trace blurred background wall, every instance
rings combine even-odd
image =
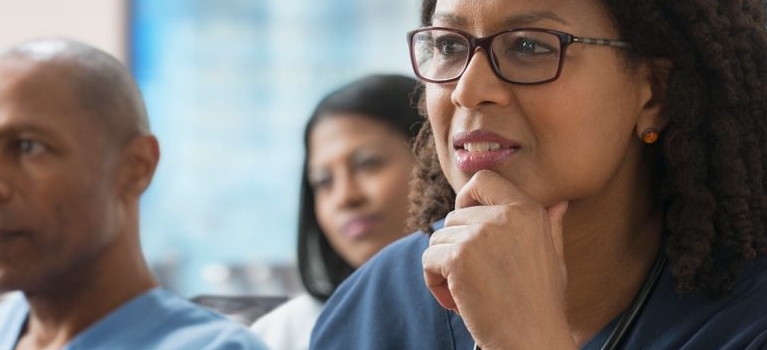
[[[114,55],[124,62],[128,56],[127,25],[128,18],[126,14],[127,0],[26,0],[22,1],[14,0],[0,0],[0,48],[4,48],[27,39],[52,36],[73,38],[84,41]]]
[[[419,1],[405,0],[55,0],[0,0],[0,49],[33,37],[56,36],[81,40],[113,54],[128,65],[136,77],[146,99],[153,130],[160,140],[162,156],[153,184],[142,200],[142,238],[144,251],[162,285],[187,297],[203,294],[295,295],[300,289],[295,268],[295,246],[298,188],[301,164],[303,124],[320,98],[333,88],[367,73],[398,73],[411,75],[405,32],[418,26]]]

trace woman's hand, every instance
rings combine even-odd
[[[426,284],[441,305],[460,314],[471,334],[483,350],[498,349],[557,349],[576,348],[568,327],[565,310],[566,269],[563,253],[562,220],[567,208],[567,201],[545,208],[520,191],[516,186],[492,171],[484,170],[476,173],[457,195],[456,209],[447,216],[444,227],[431,236],[430,245],[422,256]]]

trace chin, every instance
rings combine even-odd
[[[455,192],[458,193],[468,182],[473,174],[465,174],[455,168],[454,170],[448,172],[442,171],[445,176],[447,181]]]
[[[372,248],[368,249],[367,249],[362,253],[358,256],[355,257],[354,262],[352,265],[356,268],[357,268],[363,264],[371,259],[380,249],[370,247]]]

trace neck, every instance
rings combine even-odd
[[[648,172],[644,176],[640,176],[610,187],[603,195],[580,201],[572,202],[564,223],[565,241],[565,256],[568,273],[568,284],[566,298],[568,319],[576,344],[583,345],[611,321],[629,307],[634,297],[643,284],[660,248],[663,225],[662,207],[653,199]]]
[[[660,247],[660,240],[662,229],[662,221],[660,213],[648,213],[645,222],[634,225],[616,226],[609,228],[586,230],[593,234],[587,238],[577,239],[569,239],[565,251],[568,269],[567,312],[573,335],[578,344],[583,344],[595,335],[607,324],[627,308],[644,282]],[[622,235],[616,235],[612,232],[629,232]],[[574,231],[568,231],[568,239],[575,235],[569,235]]]
[[[137,240],[134,245],[129,235],[123,235],[115,241],[111,243],[96,256],[75,266],[55,281],[33,291],[25,291],[25,295],[30,305],[30,316],[19,340],[17,349],[57,349],[62,347],[82,331],[131,299],[158,285],[140,253]]]

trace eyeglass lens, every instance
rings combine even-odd
[[[501,33],[491,38],[492,64],[497,74],[506,80],[519,83],[532,83],[550,80],[557,75],[560,64],[562,43],[560,37],[552,33],[543,31],[525,30],[518,30]],[[434,81],[448,81],[458,78],[463,72],[475,48],[471,43],[470,39],[458,32],[440,29],[430,29],[418,32],[412,37],[412,50],[414,65],[419,75],[423,78]]]

